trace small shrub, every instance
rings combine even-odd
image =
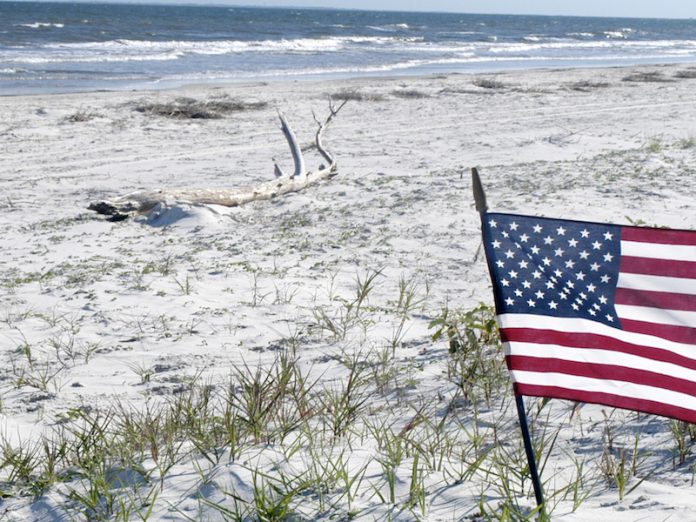
[[[204,102],[207,109],[220,114],[225,114],[237,112],[242,112],[252,110],[259,110],[267,107],[267,102],[245,102],[224,97],[217,98]]]
[[[663,150],[663,144],[660,139],[656,138],[652,138],[645,146],[646,150],[652,153],[657,153]]]
[[[402,90],[396,90],[391,92],[391,95],[399,98],[408,99],[418,99],[429,98],[430,95],[421,91],[413,89],[404,89]]]
[[[666,83],[673,82],[674,80],[664,77],[662,73],[655,71],[651,72],[640,72],[628,75],[621,79],[625,82],[634,82],[657,83]]]
[[[447,371],[449,379],[460,389],[464,397],[473,402],[483,398],[488,404],[495,394],[508,383],[507,373],[493,307],[481,303],[476,307],[467,311],[452,311],[445,307],[441,315],[430,323],[429,327],[436,329],[432,337],[434,341],[446,336],[449,346],[450,358]]]
[[[142,103],[134,107],[134,110],[141,113],[176,119],[218,119],[229,113],[240,112],[250,110],[260,110],[267,106],[267,102],[243,102],[225,97],[215,98],[207,100],[198,100],[191,98],[181,97],[169,102],[161,103]]]
[[[495,313],[490,306],[481,303],[476,307],[465,312],[457,311],[453,312],[447,308],[443,309],[441,315],[430,323],[429,327],[436,330],[432,337],[433,341],[437,340],[446,335],[448,339],[450,354],[469,350],[478,345],[489,345],[499,343]]]
[[[356,89],[342,89],[331,95],[331,99],[342,101],[382,101],[384,98],[381,94],[370,94],[360,91]]]
[[[675,78],[684,79],[696,79],[696,69],[692,68],[691,68],[683,70],[677,71],[674,75]]]
[[[481,79],[477,79],[472,82],[474,86],[484,89],[488,89],[499,90],[504,89],[507,87],[504,83],[497,80],[482,78]]]
[[[87,122],[99,117],[101,116],[96,113],[83,110],[80,110],[64,118],[63,121],[67,123],[76,123]]]

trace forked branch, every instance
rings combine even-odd
[[[343,107],[344,107],[348,100],[345,100],[336,108],[333,103],[333,99],[329,98],[329,107],[330,113],[324,122],[320,122],[313,110],[313,117],[318,126],[315,137],[315,141],[318,151],[325,159],[329,165],[335,165],[335,161],[332,155],[324,148],[322,140],[322,135],[325,129]]]

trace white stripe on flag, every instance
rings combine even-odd
[[[685,294],[696,294],[696,279],[690,279],[674,277],[658,276],[654,276],[621,272],[618,279],[617,286],[621,288],[640,290],[663,292]]]
[[[530,343],[514,341],[508,344],[515,345],[512,349],[514,356],[521,356],[554,359],[592,364],[614,365],[639,370],[643,370],[690,381],[696,382],[696,371],[676,364],[654,360],[636,355],[607,350],[580,348],[571,348],[559,345]]]
[[[498,323],[500,328],[519,328],[549,330],[572,333],[586,333],[607,336],[625,342],[641,346],[660,348],[696,361],[696,351],[693,344],[680,343],[649,335],[625,331],[620,329],[611,327],[599,322],[580,318],[559,318],[550,316],[530,314],[502,314],[497,316]]]
[[[696,246],[688,245],[671,245],[652,243],[628,241],[621,240],[621,254],[629,256],[671,260],[674,261],[692,261],[696,260]]]
[[[511,372],[513,381],[522,384],[557,387],[574,390],[581,392],[606,393],[635,399],[639,399],[662,403],[687,409],[693,411],[696,406],[696,400],[693,396],[661,388],[637,384],[624,381],[616,381],[576,376],[563,373],[541,372],[533,372],[514,370]]]
[[[670,310],[630,305],[620,305],[616,304],[615,308],[619,318],[661,324],[666,324],[680,326],[687,326],[696,325],[696,312],[676,310]]]

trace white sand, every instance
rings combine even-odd
[[[478,256],[479,224],[471,196],[469,168],[479,166],[492,210],[621,223],[641,223],[691,229],[696,226],[696,146],[696,80],[673,77],[686,66],[524,72],[489,75],[188,87],[173,91],[98,93],[0,98],[0,350],[2,360],[0,425],[5,437],[14,442],[50,432],[60,417],[78,408],[109,408],[116,399],[139,408],[173,392],[191,376],[224,387],[235,367],[270,363],[278,354],[272,348],[293,335],[299,339],[300,365],[331,387],[345,374],[336,358],[344,353],[378,351],[388,344],[398,321],[386,311],[398,296],[399,277],[415,278],[421,295],[430,290],[422,311],[410,317],[396,361],[413,382],[404,399],[374,394],[370,408],[400,429],[420,403],[432,405],[454,393],[443,373],[448,355],[444,341],[430,342],[428,323],[443,307],[464,308],[493,301],[484,261]],[[184,218],[154,226],[132,221],[110,223],[86,210],[87,203],[143,188],[174,187],[232,187],[268,180],[272,175],[272,157],[291,162],[276,121],[275,108],[284,110],[303,143],[313,140],[312,110],[326,111],[326,95],[348,89],[365,95],[364,101],[351,101],[326,133],[326,144],[336,155],[341,175],[300,193],[231,210],[192,208]],[[674,468],[670,420],[617,412],[612,417],[622,444],[632,450],[633,433],[640,432],[641,478],[648,477],[620,503],[616,490],[599,481],[586,486],[591,495],[573,514],[573,497],[555,498],[554,521],[690,520],[696,510],[690,459]],[[557,449],[544,470],[545,479],[574,465],[568,455],[584,459],[596,478],[604,444],[602,408],[586,406],[570,420],[569,405],[558,400],[549,423],[562,429]],[[372,324],[340,342],[312,330],[316,309],[334,310],[352,294],[355,277],[382,268],[370,299]],[[481,476],[463,484],[448,483],[439,472],[427,476],[427,520],[473,520],[481,493],[496,507],[497,494]],[[137,113],[133,104],[187,96],[202,100],[223,94],[246,101],[267,101],[268,109],[232,114],[218,120],[178,120]],[[215,517],[198,513],[202,479],[191,465],[180,463],[158,497],[151,520]],[[17,494],[0,502],[0,520],[63,520],[66,486],[60,484],[38,499]],[[373,462],[357,503],[361,520],[386,519],[389,508],[374,492],[384,480],[371,458],[378,446],[369,438],[351,449],[352,467]],[[242,466],[224,461],[212,473],[204,497],[222,502],[221,490],[233,483],[246,492],[252,479]],[[32,372],[22,347],[28,345],[37,364],[58,372],[43,389],[17,382],[18,372]],[[658,71],[665,82],[623,81],[629,74]],[[409,463],[400,467],[399,502],[408,497]],[[78,356],[61,367],[56,348],[71,345]],[[305,499],[305,517],[320,518],[315,497]],[[392,511],[393,520],[416,520],[420,512]],[[499,89],[476,86],[480,79],[500,81]],[[398,97],[393,91],[418,91],[424,96]],[[69,121],[78,112],[92,116],[86,121]],[[260,457],[264,462],[277,456],[268,448]],[[141,383],[140,371],[150,370],[149,382]],[[309,167],[320,161],[308,152]],[[533,497],[519,500],[533,506]]]

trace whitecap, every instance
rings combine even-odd
[[[399,30],[410,29],[412,28],[406,23],[397,23],[395,24],[390,24],[378,26],[374,26],[368,25],[367,28],[377,31],[386,32],[395,32]]]
[[[36,23],[24,24],[17,24],[20,26],[36,29],[43,28],[63,28],[64,24],[60,23],[38,22],[34,22]]]

